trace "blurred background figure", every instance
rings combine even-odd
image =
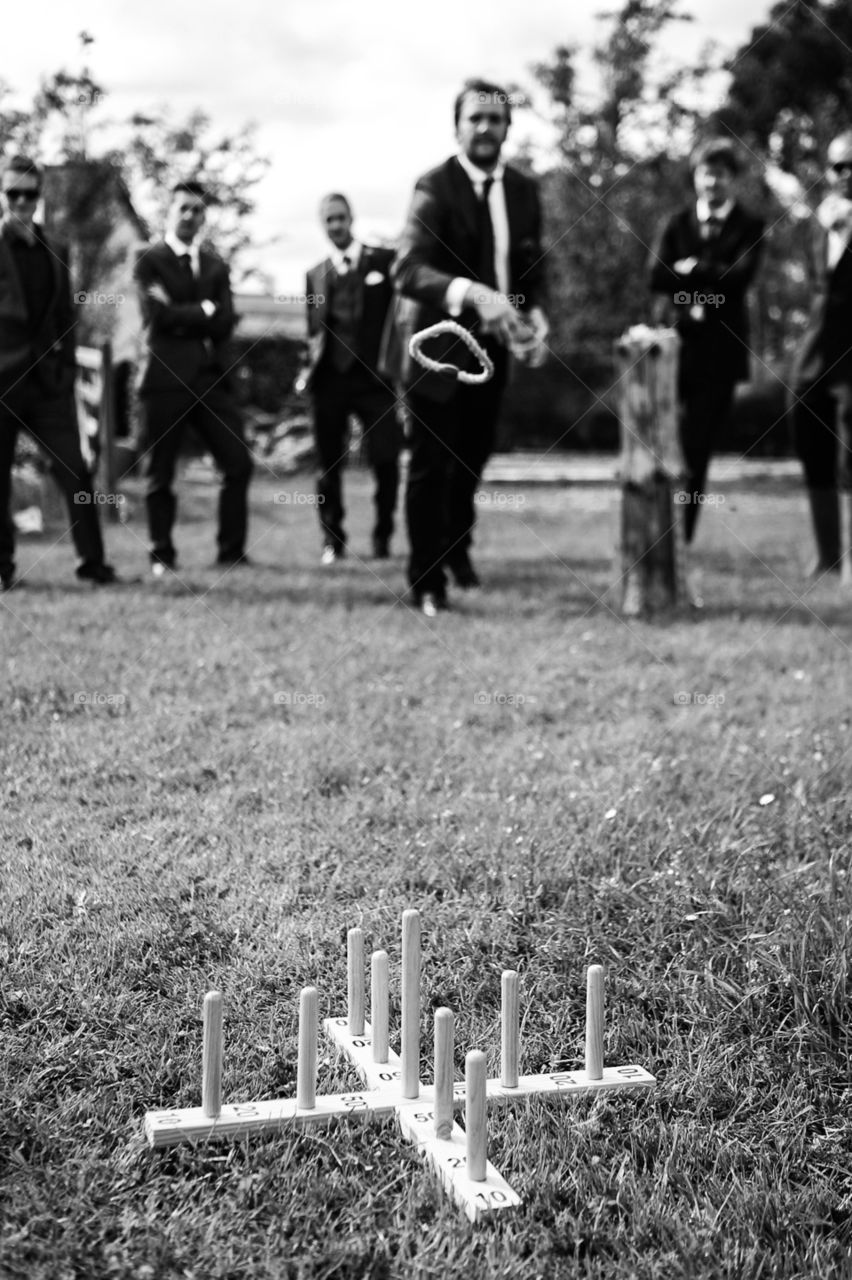
[[[812,233],[807,267],[812,299],[809,322],[798,353],[793,386],[793,423],[795,447],[804,470],[818,555],[810,571],[816,576],[843,568],[844,583],[852,583],[852,549],[848,513],[852,474],[849,451],[852,446],[852,251],[852,131],[845,131],[829,145],[827,179],[831,190],[819,207]],[[845,495],[847,521],[841,534],[841,494]]]
[[[731,410],[735,385],[749,378],[749,337],[746,295],[760,262],[764,222],[746,210],[736,199],[735,191],[740,162],[734,145],[725,138],[712,138],[698,145],[689,161],[695,198],[667,221],[650,264],[650,288],[665,298],[656,318],[673,317],[681,341],[678,381],[680,439],[685,465],[683,510],[686,542],[692,542],[715,442]]]
[[[300,380],[312,399],[314,434],[319,463],[318,509],[323,541],[321,562],[328,567],[346,554],[342,476],[348,450],[347,427],[349,414],[357,414],[362,426],[362,447],[375,479],[372,554],[380,560],[389,557],[398,489],[401,430],[397,417],[397,396],[379,371],[380,350],[393,294],[390,273],[393,250],[360,243],[352,234],[353,209],[345,196],[336,192],[323,198],[319,216],[332,247],[330,255],[307,272],[308,366]]]

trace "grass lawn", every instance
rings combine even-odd
[[[21,1280],[430,1277],[436,1280],[832,1278],[852,1274],[852,1146],[849,1006],[852,902],[849,884],[852,600],[802,577],[811,539],[799,488],[725,489],[725,504],[704,512],[695,555],[707,608],[694,620],[623,623],[614,611],[612,557],[619,500],[613,487],[485,491],[476,559],[489,588],[431,624],[400,602],[404,561],[368,562],[369,486],[363,473],[348,476],[352,558],[322,571],[309,476],[254,484],[251,570],[212,569],[214,491],[186,478],[178,533],[182,579],[164,586],[145,581],[144,529],[137,494],[129,523],[108,529],[112,560],[139,583],[101,592],[74,582],[70,548],[42,539],[21,543],[27,590],[0,597],[2,835],[0,1045],[1,1276]],[[523,1198],[521,1209],[473,1229],[389,1123],[250,1138],[232,1145],[150,1151],[140,1135],[144,1111],[200,1102],[201,997],[214,986],[226,997],[225,1097],[230,1101],[294,1095],[298,990],[316,983],[323,1017],[345,1007],[345,930],[356,923],[392,956],[392,1044],[397,1050],[399,919],[406,906],[423,913],[422,1079],[430,1080],[431,1009],[447,1003],[456,1011],[457,1077],[467,1049],[483,1048],[498,1071],[500,970],[514,966],[522,976],[522,1072],[582,1066],[585,966],[601,962],[607,971],[606,1061],[641,1063],[659,1078],[656,1094],[562,1102],[545,1099],[489,1113],[489,1157]],[[356,1086],[355,1075],[321,1044],[320,1091]]]

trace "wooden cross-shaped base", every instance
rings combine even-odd
[[[317,991],[310,987],[301,992],[297,1097],[227,1105],[221,1102],[222,1048],[222,1011],[219,993],[210,993],[205,1000],[202,1107],[148,1112],[143,1126],[151,1147],[163,1147],[186,1141],[194,1143],[329,1122],[340,1117],[360,1117],[364,1123],[396,1115],[404,1139],[413,1142],[471,1221],[520,1205],[520,1198],[486,1158],[485,1126],[487,1102],[504,1103],[544,1095],[563,1097],[614,1090],[654,1088],[655,1078],[639,1065],[603,1067],[603,971],[592,965],[588,977],[585,1069],[523,1076],[517,1070],[519,1053],[517,974],[508,970],[503,976],[502,1059],[500,1079],[485,1079],[485,1055],[477,1050],[467,1054],[465,1083],[453,1080],[452,1013],[446,1009],[435,1011],[435,1083],[424,1087],[419,1080],[419,915],[408,910],[403,917],[401,1058],[388,1046],[387,957],[383,951],[373,954],[373,1027],[363,1016],[363,945],[359,930],[350,930],[349,1016],[324,1020],[324,1031],[349,1060],[366,1085],[366,1090],[330,1095],[316,1095]],[[455,1122],[453,1112],[465,1108],[465,1131]]]

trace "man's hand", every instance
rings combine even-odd
[[[676,273],[684,275],[688,275],[694,270],[698,263],[698,258],[693,256],[674,261],[673,268]]]
[[[153,300],[165,305],[170,305],[172,300],[163,286],[163,285],[155,281],[147,287],[147,294]]]
[[[504,295],[482,284],[474,283],[467,290],[464,300],[465,305],[474,307],[482,322],[483,333],[496,335],[508,347],[514,342],[523,343],[526,326],[520,315]]]
[[[546,341],[550,331],[548,322],[541,308],[535,307],[528,312],[524,314],[525,332],[523,343],[512,345],[512,354],[521,362],[531,368],[540,368],[546,359],[547,351]]]

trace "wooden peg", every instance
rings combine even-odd
[[[485,1181],[487,1172],[486,1127],[486,1056],[481,1050],[472,1050],[466,1055],[465,1068],[465,1119],[466,1141],[466,1165],[468,1177],[473,1181]]]
[[[502,1001],[501,1016],[501,1084],[505,1087],[516,1088],[518,1084],[519,1058],[519,1022],[518,975],[516,971],[507,970],[502,973],[501,986]]]
[[[202,1110],[205,1117],[215,1118],[220,1115],[222,1102],[223,1034],[222,993],[214,991],[206,994],[203,1004],[202,1094]]]
[[[604,971],[601,965],[588,966],[587,978],[586,1029],[585,1054],[585,1073],[589,1080],[600,1080],[603,1076],[604,993]]]
[[[317,1052],[318,1028],[318,996],[316,987],[308,987],[301,990],[300,1002],[298,1040],[297,1088],[297,1108],[302,1109],[314,1109],[316,1101]]]
[[[389,1043],[389,967],[387,951],[382,950],[372,952],[371,963],[371,1014],[372,1056],[375,1063],[384,1064],[388,1063]]]
[[[435,1011],[434,1020],[434,1121],[435,1137],[444,1140],[450,1140],[453,1125],[453,1095],[454,1089],[453,1036],[454,1020],[452,1010],[443,1006]]]
[[[364,960],[363,933],[361,929],[356,927],[348,930],[347,938],[348,1028],[350,1035],[361,1037],[364,1033]]]
[[[401,1071],[402,1075],[402,1097],[411,1099],[419,1097],[419,1035],[421,948],[420,915],[415,908],[403,911],[402,921]]]

